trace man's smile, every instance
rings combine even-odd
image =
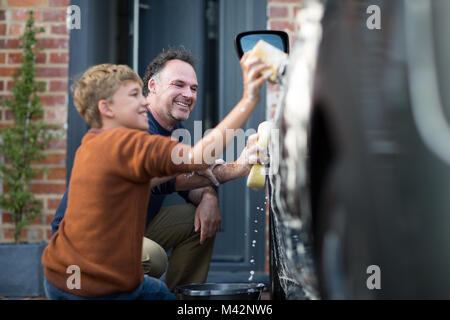
[[[182,107],[185,108],[189,109],[191,104],[189,103],[178,101],[173,102],[177,105]]]

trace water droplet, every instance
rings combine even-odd
[[[255,229],[254,232],[257,233],[259,231]]]
[[[256,209],[259,210],[260,210],[260,207],[257,206]]]
[[[258,223],[258,220],[254,220],[254,223]]]

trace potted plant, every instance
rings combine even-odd
[[[4,101],[4,105],[11,110],[14,116],[14,123],[1,131],[0,154],[4,160],[0,162],[0,179],[3,184],[3,192],[0,196],[0,205],[2,210],[11,214],[15,223],[14,236],[14,244],[0,244],[0,296],[38,296],[43,294],[41,256],[46,243],[24,243],[21,238],[21,233],[27,225],[38,217],[41,212],[41,203],[30,190],[31,181],[41,170],[32,167],[32,162],[44,159],[44,150],[48,147],[50,140],[55,136],[51,133],[50,126],[43,121],[43,110],[38,93],[44,91],[44,85],[36,80],[35,54],[39,51],[35,48],[37,43],[36,34],[43,31],[43,28],[35,28],[34,23],[33,12],[30,11],[24,32],[21,38],[23,54],[21,67],[13,73],[14,85],[12,91],[12,98]]]

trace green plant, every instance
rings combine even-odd
[[[30,11],[22,39],[22,63],[20,68],[13,73],[14,85],[12,91],[12,98],[5,101],[5,106],[13,111],[14,123],[1,131],[2,141],[0,145],[0,152],[3,156],[3,162],[0,162],[0,179],[3,183],[4,192],[0,196],[0,204],[3,209],[11,213],[15,224],[14,237],[14,242],[18,243],[20,239],[20,233],[30,222],[36,219],[41,212],[41,201],[35,198],[34,194],[30,192],[31,181],[41,169],[32,168],[32,162],[41,160],[45,157],[44,152],[53,136],[50,126],[43,121],[43,110],[38,93],[44,91],[44,84],[36,80],[35,54],[40,51],[35,48],[37,43],[36,34],[44,29],[34,27],[33,11]]]

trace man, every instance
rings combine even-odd
[[[167,251],[171,250],[165,281],[171,292],[177,286],[190,283],[202,283],[206,281],[213,249],[215,236],[221,225],[221,218],[218,203],[217,194],[211,186],[199,188],[197,187],[210,184],[209,179],[197,175],[193,176],[184,174],[153,188],[147,214],[147,223],[145,237],[154,241]],[[182,121],[188,118],[195,105],[197,94],[198,83],[194,67],[194,61],[190,53],[182,49],[175,50],[171,49],[159,54],[148,66],[145,73],[143,92],[149,104],[149,133],[170,136],[174,130],[184,128]],[[177,192],[186,200],[186,204],[161,208],[166,194]],[[52,221],[53,233],[57,230],[59,223],[64,215],[67,201],[67,190]],[[242,171],[227,170],[228,174],[221,174],[218,181],[223,182],[245,175]],[[143,261],[144,272],[149,272],[151,261]],[[253,92],[247,96],[255,95]],[[232,169],[230,164],[227,169]]]
[[[149,219],[151,219],[146,231],[145,236],[161,245],[165,250],[172,249],[166,276],[166,283],[171,291],[178,285],[190,283],[201,283],[206,281],[216,233],[220,229],[221,221],[217,195],[212,187],[206,187],[178,193],[189,203],[183,205],[171,206],[159,210],[166,195],[177,190],[176,178],[155,188],[152,191],[153,202],[160,201],[160,205],[149,206]],[[195,62],[188,52],[181,50],[171,50],[160,53],[147,67],[144,77],[144,95],[149,103],[149,120],[155,131],[150,130],[150,134],[159,134],[170,136],[174,130],[184,128],[181,122],[188,118],[195,105],[198,85],[196,74],[193,67]]]

